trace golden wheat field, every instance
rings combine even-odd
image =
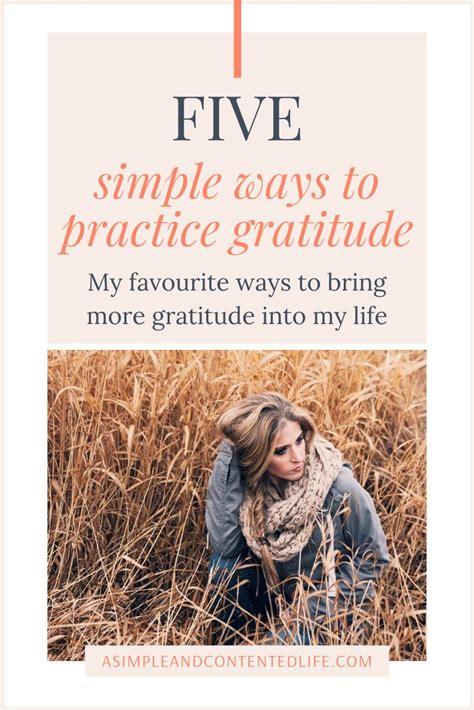
[[[48,652],[50,660],[82,660],[87,644],[208,644],[213,621],[212,590],[208,584],[204,511],[207,482],[219,442],[214,425],[220,413],[232,402],[253,392],[278,391],[311,412],[321,434],[331,440],[352,463],[357,479],[371,494],[386,534],[392,564],[378,583],[373,612],[366,620],[363,643],[389,645],[391,660],[425,660],[426,523],[426,427],[425,352],[410,351],[54,351],[49,353],[48,420],[49,466],[48,539]],[[258,619],[241,643],[258,643],[267,629]],[[351,642],[351,636],[339,634],[333,643]]]

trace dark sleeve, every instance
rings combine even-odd
[[[235,557],[245,550],[247,546],[241,531],[239,519],[239,511],[243,496],[241,477],[241,469],[237,451],[229,442],[223,441],[219,449],[209,481],[206,503],[206,525],[211,546],[214,552],[224,557]]]
[[[371,599],[374,594],[373,581],[379,577],[389,562],[389,558],[386,540],[381,524],[371,497],[349,473],[347,477],[349,481],[344,498],[345,510],[342,521],[342,528],[345,541],[347,546],[351,552],[350,559],[343,564],[339,589],[343,594],[353,605],[362,603]]]

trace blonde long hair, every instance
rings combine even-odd
[[[311,444],[315,435],[315,426],[310,414],[304,409],[293,405],[284,396],[274,393],[265,393],[249,396],[233,405],[222,414],[217,424],[218,431],[223,436],[231,440],[238,450],[243,476],[249,493],[253,499],[251,507],[251,524],[253,536],[264,539],[266,534],[264,504],[266,487],[268,483],[266,472],[271,461],[278,435],[286,421],[294,421],[300,423],[307,449]],[[269,585],[276,585],[279,581],[275,566],[267,545],[262,545],[262,566]]]

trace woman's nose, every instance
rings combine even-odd
[[[292,446],[291,453],[291,460],[294,462],[298,463],[302,461],[304,457],[301,448],[293,447]]]

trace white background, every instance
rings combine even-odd
[[[428,90],[428,400],[429,555],[428,662],[391,663],[388,678],[212,679],[118,679],[85,678],[83,663],[47,663],[46,654],[46,509],[47,203],[47,32],[232,31],[232,5],[6,5],[6,213],[5,246],[6,271],[5,496],[6,546],[5,563],[6,704],[28,706],[274,706],[419,706],[454,707],[470,705],[470,390],[470,227],[469,223],[470,119],[470,5],[248,5],[244,5],[244,31],[272,32],[408,31],[427,32]]]

